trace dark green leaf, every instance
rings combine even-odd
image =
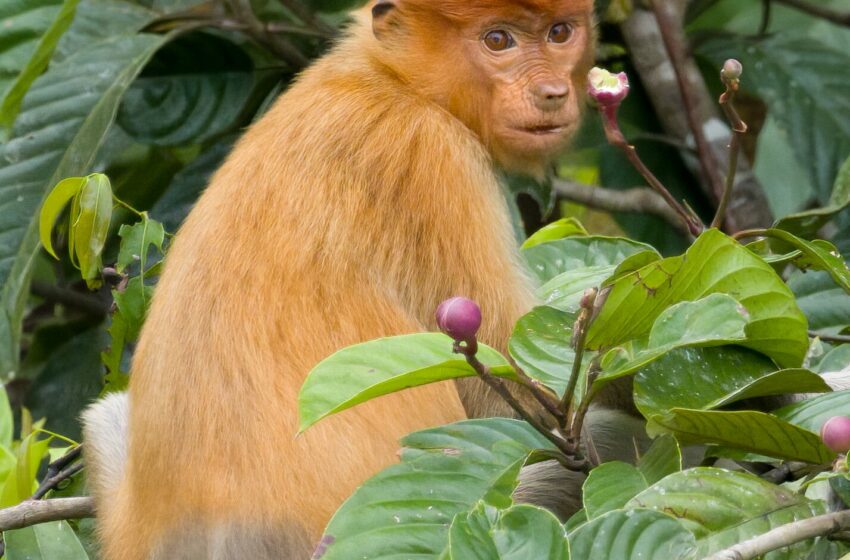
[[[640,459],[637,466],[638,470],[642,473],[647,482],[651,485],[671,474],[678,472],[682,470],[682,454],[678,443],[674,437],[668,434],[657,436],[650,448]]]
[[[837,285],[843,288],[846,292],[850,293],[850,270],[843,258],[835,247],[825,241],[819,240],[812,242],[801,239],[788,232],[776,229],[772,229],[767,232],[770,237],[777,238],[801,251],[806,258],[808,265],[814,269],[826,271],[830,275]]]
[[[583,484],[583,496],[584,508],[588,518],[592,520],[613,510],[620,509],[630,500],[649,486],[643,475],[635,466],[623,462],[615,461],[600,465],[592,470]]]
[[[798,304],[808,319],[811,329],[820,331],[839,332],[844,328],[850,326],[850,299],[842,288],[838,287],[830,275],[825,272],[812,271],[804,273],[799,271],[791,275],[788,284],[797,297]]]
[[[634,509],[629,511],[613,511],[588,523],[580,526],[569,534],[573,560],[688,560],[695,558],[695,541],[693,535],[672,517],[658,512],[647,510]]]

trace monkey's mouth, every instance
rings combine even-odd
[[[539,125],[524,127],[518,129],[525,133],[539,136],[552,135],[561,135],[568,131],[568,126],[562,125],[556,125]]]

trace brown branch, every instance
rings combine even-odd
[[[34,494],[31,499],[37,500],[42,499],[48,492],[57,488],[63,482],[81,471],[83,467],[83,463],[78,461],[81,456],[83,447],[82,445],[78,445],[50,464],[43,480]]]
[[[726,90],[719,101],[732,129],[733,134],[729,150],[729,164],[723,192],[718,205],[715,217],[712,222],[711,227],[720,229],[725,219],[735,182],[735,177],[737,172],[739,155],[742,139],[748,130],[748,126],[740,117],[734,105],[734,100],[739,86],[740,64],[730,59],[737,65],[735,78],[728,77],[725,65],[721,76],[726,86]]]
[[[815,517],[783,525],[765,533],[709,556],[704,560],[751,560],[762,556],[772,551],[798,543],[816,537],[824,537],[850,528],[850,510],[845,510]]]
[[[827,20],[838,25],[846,26],[850,27],[850,12],[843,12],[819,5],[813,4],[803,0],[773,0],[779,3],[793,8],[813,16]]]
[[[238,19],[247,26],[244,32],[255,41],[264,46],[270,51],[296,69],[304,68],[309,61],[287,38],[276,34],[270,33],[254,13],[249,0],[227,0],[228,7]]]
[[[850,336],[846,335],[834,335],[826,333],[822,333],[815,331],[809,331],[809,336],[813,338],[818,338],[824,341],[829,342],[840,343],[838,344],[850,343]]]
[[[0,510],[0,531],[19,529],[47,522],[72,519],[90,518],[95,516],[94,501],[89,497],[72,497],[68,498],[59,498],[47,500],[28,500],[14,506]]]
[[[688,49],[684,37],[684,33],[675,16],[668,11],[669,2],[651,1],[651,3],[661,36],[674,71],[677,84],[682,98],[685,115],[697,148],[697,154],[702,174],[705,179],[711,187],[715,195],[719,199],[723,192],[723,181],[718,172],[718,168],[710,146],[699,118],[699,103],[696,93],[686,79],[686,53]]]
[[[609,212],[642,213],[658,216],[683,233],[687,233],[687,227],[683,224],[675,210],[668,205],[662,196],[649,188],[637,187],[622,191],[590,186],[558,179],[553,182],[553,187],[557,195],[592,208]]]
[[[105,316],[109,311],[109,303],[100,298],[70,289],[57,286],[41,281],[36,280],[31,283],[30,291],[33,295],[43,298],[49,302],[63,305],[70,308],[76,309],[90,315],[97,317]]]

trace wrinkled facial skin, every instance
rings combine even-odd
[[[461,33],[469,62],[489,91],[490,148],[499,161],[511,168],[511,160],[546,162],[563,149],[578,126],[584,98],[586,76],[592,56],[592,32],[588,14],[543,15],[528,13],[526,17],[505,21],[498,18],[463,29]]]

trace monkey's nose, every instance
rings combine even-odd
[[[566,81],[556,80],[549,80],[535,83],[534,99],[541,110],[551,110],[560,108],[565,102],[569,93],[569,86]]]

